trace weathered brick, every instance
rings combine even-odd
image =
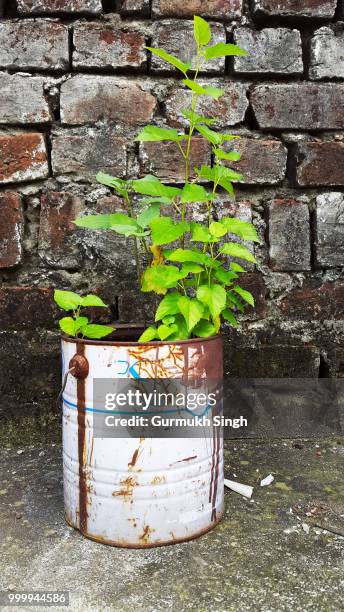
[[[297,144],[297,158],[298,162],[297,169],[297,182],[300,186],[323,185],[333,186],[340,185],[344,185],[344,176],[343,172],[344,156],[344,142],[301,142]]]
[[[0,123],[5,124],[24,124],[47,123],[51,119],[48,105],[45,99],[43,90],[44,84],[44,79],[40,77],[33,77],[17,75],[11,75],[4,73],[0,75]]]
[[[344,197],[343,193],[335,192],[320,194],[316,199],[316,261],[319,267],[326,267],[344,266]]]
[[[292,129],[340,129],[344,127],[344,106],[342,102],[344,94],[344,84],[289,83],[291,84],[262,84],[255,87],[252,92],[251,100],[256,118],[261,128]]]
[[[164,181],[171,182],[179,182],[184,181],[185,173],[185,162],[176,144],[172,142],[145,142],[140,144],[140,171],[141,175],[148,174],[153,174]],[[193,167],[199,167],[203,164],[210,165],[210,160],[211,150],[208,142],[201,138],[193,137],[190,153],[190,175],[194,176]]]
[[[121,14],[125,16],[130,16],[134,15],[135,16],[139,15],[140,16],[145,17],[149,16],[150,10],[150,0],[124,0],[121,6]]]
[[[39,133],[26,133],[7,134],[7,133],[0,134],[0,183],[20,182],[47,177],[49,173],[47,161],[46,147],[43,135]]]
[[[21,198],[18,193],[10,192],[4,192],[0,194],[0,268],[8,268],[16,265],[21,262],[22,247],[23,215],[21,203]]]
[[[79,198],[68,193],[62,192],[49,192],[42,195],[41,200],[40,228],[39,233],[39,254],[42,260],[49,266],[55,268],[73,269],[78,267],[82,256],[77,243],[76,237],[78,230],[73,221],[84,209],[84,202]]]
[[[61,87],[61,117],[62,123],[75,125],[103,120],[131,125],[143,124],[150,121],[156,105],[156,100],[150,92],[144,90],[141,83],[115,77],[84,75],[78,75],[65,82]]]
[[[256,319],[264,317],[266,313],[267,307],[266,299],[267,293],[267,289],[265,284],[263,275],[258,272],[250,272],[241,275],[238,282],[241,287],[251,292],[255,301],[255,308],[249,307],[245,308],[245,318]]]
[[[101,0],[17,0],[17,8],[20,15],[32,14],[59,13],[70,13],[93,14],[99,14],[102,10]]]
[[[319,356],[319,351],[316,347],[299,344],[294,346],[273,344],[263,345],[256,347],[241,345],[239,341],[233,342],[231,338],[224,345],[224,369],[226,377],[235,378],[301,378],[318,377],[320,357]]]
[[[241,158],[239,162],[228,162],[225,164],[243,174],[242,184],[276,184],[280,182],[284,179],[286,171],[287,155],[287,150],[281,142],[276,140],[266,140],[246,138],[242,138],[239,140],[229,141],[227,148],[228,151],[233,150],[237,151],[241,154]]]
[[[302,287],[290,291],[280,304],[281,311],[286,314],[288,318],[304,320],[344,320],[344,283],[340,281],[333,282],[327,281],[324,283],[317,279],[305,280]]]
[[[54,303],[53,298],[53,289],[45,287],[44,288],[32,286],[0,287],[0,330],[15,329],[35,329],[39,327],[48,328],[54,327],[56,323],[57,308]]]
[[[250,223],[252,223],[252,206],[250,200],[236,200],[223,198],[219,197],[213,203],[214,209],[216,216],[219,220],[224,217],[234,217]],[[250,241],[244,241],[239,237],[231,233],[230,237],[230,241],[239,243],[245,246],[254,256],[254,243]],[[234,261],[244,266],[245,270],[253,271],[255,267],[254,263],[247,262],[235,257]],[[222,237],[221,243],[224,243],[228,241],[228,237]],[[246,278],[246,273],[245,275],[240,278]]]
[[[217,101],[208,99],[201,97],[198,102],[196,109],[197,112],[211,118],[214,117],[219,117],[218,125],[224,128],[228,126],[232,126],[243,121],[248,105],[248,100],[246,94],[248,86],[243,83],[207,80],[207,84],[220,87],[224,90],[224,95]],[[191,99],[191,95],[189,91],[181,87],[176,87],[172,91],[166,98],[165,103],[167,122],[174,127],[184,127],[188,124],[181,114],[181,109],[190,108]]]
[[[127,323],[128,322],[148,324],[153,322],[155,312],[160,300],[159,297],[153,294],[143,294],[138,292],[122,293],[119,296],[118,300],[119,320]]]
[[[248,51],[248,56],[238,56],[234,58],[234,72],[246,74],[255,73],[290,74],[297,74],[303,72],[302,52],[300,31],[293,29],[293,30],[281,28],[266,28],[262,30],[256,31],[245,28],[239,28],[234,33],[235,41],[240,47]]]
[[[118,22],[114,21],[113,23],[93,22],[85,22],[74,25],[74,40],[73,65],[77,68],[142,68],[146,62],[145,39],[144,35],[134,28],[126,28]]]
[[[311,253],[310,248],[310,236],[309,213],[307,204],[298,200],[276,199],[269,203],[269,247],[270,265],[274,270],[288,271],[309,270]]]
[[[192,61],[197,51],[197,49],[193,34],[193,21],[171,20],[154,23],[152,35],[152,46],[163,49],[187,63]],[[226,33],[223,25],[214,23],[211,27],[212,33],[212,39],[211,44],[226,42]],[[151,60],[151,67],[152,71],[176,72],[171,65],[157,57],[153,54]],[[216,72],[224,72],[225,66],[224,58],[217,58],[208,62],[204,69],[205,71]]]
[[[298,0],[254,0],[254,12],[260,14],[268,16],[294,17],[325,18],[333,18],[336,9],[337,0],[304,0],[301,2]]]
[[[152,0],[152,11],[154,17],[180,17],[193,18],[194,15],[200,15],[205,18],[219,18],[228,20],[240,17],[242,12],[242,0],[190,0],[187,2],[184,0]]]
[[[343,24],[339,24],[333,27],[323,27],[315,32],[311,41],[309,77],[314,80],[337,78],[344,78],[344,33]]]
[[[13,21],[4,21],[0,23],[0,67],[8,69],[22,69],[26,70],[37,69],[62,70],[68,68],[68,27],[53,21],[40,19],[35,20]]]
[[[118,136],[115,128],[105,127],[99,128],[78,128],[70,130],[59,130],[54,132],[52,138],[52,165],[54,174],[71,174],[91,179],[94,179],[97,172],[101,170],[112,175],[120,176],[124,176],[126,172],[126,143],[125,139]]]

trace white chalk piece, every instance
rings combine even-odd
[[[274,476],[273,478],[272,474],[269,474],[268,476],[261,480],[260,485],[261,486],[267,486],[271,484],[274,480]]]
[[[252,497],[253,491],[253,487],[239,483],[235,481],[227,480],[229,479],[224,479],[224,485],[235,492],[240,494],[245,497],[249,499]]]

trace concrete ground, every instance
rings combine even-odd
[[[343,609],[344,574],[344,439],[316,441],[226,441],[226,477],[255,486],[253,498],[249,500],[226,490],[226,517],[215,530],[192,542],[147,550],[131,550],[111,548],[86,539],[64,523],[61,474],[61,448],[56,445],[2,450],[0,497],[1,548],[0,557],[0,589],[39,590],[68,590],[70,594],[70,610],[158,611],[162,610],[206,612],[294,611],[337,612]],[[258,481],[270,473],[275,476],[274,484],[261,488]],[[17,608],[30,610],[42,608]]]

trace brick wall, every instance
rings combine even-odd
[[[217,102],[206,103],[206,111],[221,116],[221,127],[243,136],[239,143],[245,180],[237,189],[237,214],[254,221],[264,242],[256,251],[260,268],[249,271],[244,283],[256,295],[257,309],[243,316],[241,331],[226,330],[225,349],[226,372],[232,375],[266,376],[340,376],[344,374],[343,324],[344,288],[344,172],[344,3],[340,0],[194,0],[190,2],[183,0],[9,0],[1,3],[3,18],[0,23],[0,389],[6,414],[41,415],[44,406],[50,412],[58,390],[58,339],[55,310],[51,299],[52,287],[99,291],[111,306],[104,319],[145,320],[151,316],[150,303],[137,293],[132,245],[115,236],[99,235],[76,230],[70,221],[85,210],[119,210],[121,204],[107,189],[94,183],[94,174],[100,169],[119,176],[140,176],[149,170],[167,182],[182,179],[182,169],[174,145],[146,143],[139,147],[131,141],[141,125],[152,120],[161,125],[183,127],[182,109],[187,95],[169,67],[148,55],[143,45],[161,46],[187,60],[193,53],[191,18],[195,12],[211,20],[216,41],[233,41],[251,51],[249,56],[227,61],[215,60],[203,78],[223,87],[227,95]],[[208,146],[195,137],[192,160],[196,165],[211,161]],[[225,199],[218,205],[216,215],[233,210],[233,204]]]

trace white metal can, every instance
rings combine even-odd
[[[63,448],[65,515],[67,522],[87,537],[106,544],[127,547],[147,547],[174,543],[194,538],[213,528],[222,518],[224,507],[223,470],[223,437],[220,428],[213,428],[213,437],[192,438],[98,438],[94,436],[93,382],[95,378],[130,377],[137,373],[143,378],[181,378],[186,372],[193,376],[222,379],[222,340],[218,337],[172,342],[142,343],[62,339],[63,378],[70,369],[63,395]]]

